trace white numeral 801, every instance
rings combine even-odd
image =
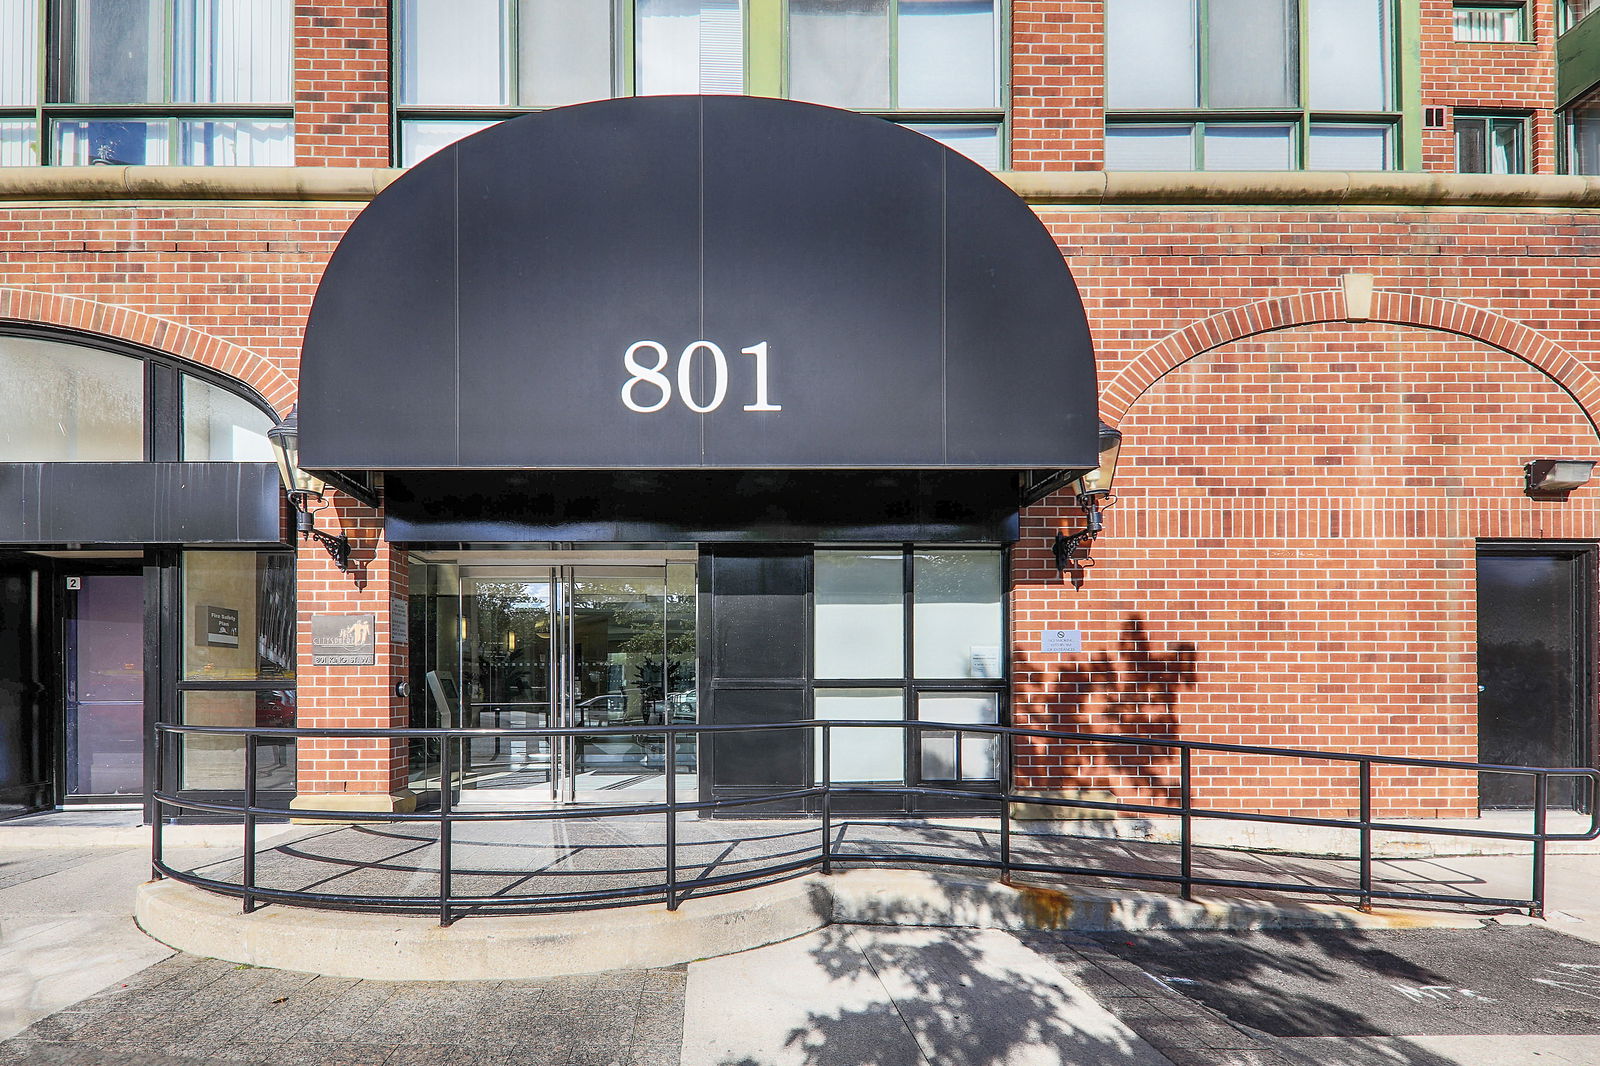
[[[728,386],[728,365],[723,350],[712,341],[698,340],[688,345],[680,355],[676,373],[678,393],[684,405],[696,413],[707,413],[717,410],[725,399]],[[631,411],[643,414],[659,412],[672,401],[673,385],[665,372],[671,357],[664,345],[655,341],[638,341],[626,350],[623,361],[630,376],[621,389],[621,401]],[[780,411],[782,406],[768,403],[768,342],[763,342],[741,349],[741,353],[754,357],[756,361],[755,401],[742,407],[746,412],[765,412]],[[710,359],[713,384],[708,402],[700,404],[694,390],[696,358],[702,352]],[[653,403],[641,403],[637,390],[642,384],[656,390]],[[654,352],[653,366],[642,364],[639,357],[641,352]]]

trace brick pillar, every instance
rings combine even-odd
[[[396,685],[407,678],[408,648],[402,633],[399,642],[391,641],[391,601],[408,595],[406,553],[382,538],[382,514],[336,491],[329,493],[328,506],[317,514],[317,528],[336,534],[342,530],[352,541],[351,571],[341,573],[321,545],[313,541],[300,542],[297,563],[298,617],[298,724],[303,727],[403,727],[409,723],[408,700],[397,695]],[[301,738],[298,750],[298,795],[291,805],[296,808],[359,811],[413,810],[416,796],[407,788],[409,749],[407,740]],[[366,614],[374,615],[375,661],[371,666],[314,666],[311,619],[318,614]]]
[[[386,167],[390,165],[389,112],[388,4],[371,0],[361,3],[322,0],[316,3],[298,2],[295,9],[295,165],[308,166]]]

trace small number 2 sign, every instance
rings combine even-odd
[[[81,584],[82,578],[78,576],[71,576],[66,578],[66,589],[69,591],[77,591],[81,590]]]

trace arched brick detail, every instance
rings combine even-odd
[[[1101,414],[1109,423],[1118,424],[1141,395],[1168,372],[1199,354],[1248,336],[1295,326],[1345,320],[1343,294],[1338,290],[1320,290],[1271,299],[1231,309],[1199,321],[1165,337],[1130,362],[1101,393]],[[1523,360],[1550,377],[1576,400],[1590,424],[1600,433],[1600,376],[1552,340],[1505,316],[1453,300],[1399,292],[1374,291],[1369,321],[1434,329],[1477,339]]]
[[[0,320],[55,326],[119,339],[193,362],[241,381],[261,395],[280,416],[286,413],[296,394],[296,384],[280,367],[251,350],[169,320],[119,306],[82,298],[29,290],[0,287]]]

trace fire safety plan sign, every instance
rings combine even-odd
[[[320,614],[312,616],[313,666],[361,666],[375,664],[375,616],[370,613],[355,614]]]

